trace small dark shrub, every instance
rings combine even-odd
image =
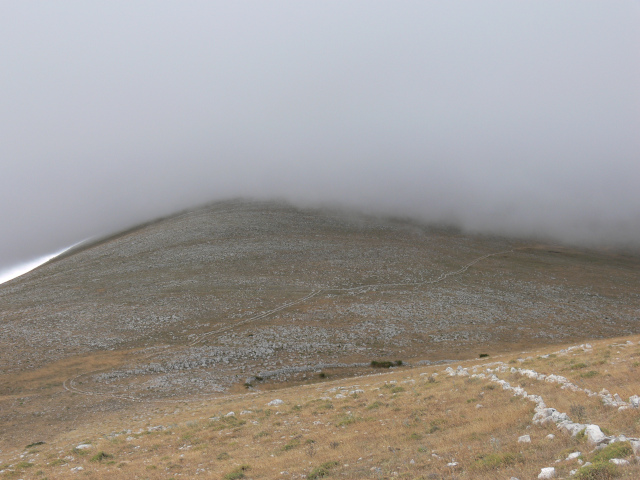
[[[372,360],[370,364],[372,368],[390,368],[396,366],[400,366],[404,363],[400,360],[394,362],[392,361],[380,361]]]
[[[38,446],[45,444],[46,443],[42,441],[38,441],[33,443],[32,443],[26,446],[25,448],[30,448]]]
[[[479,356],[479,358],[484,358],[489,357],[489,354],[484,353],[480,353]]]

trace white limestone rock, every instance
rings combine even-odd
[[[569,421],[563,421],[558,424],[558,428],[564,431],[572,436],[575,436],[582,431],[586,429],[587,425],[573,422]]]
[[[556,474],[555,468],[553,467],[546,467],[541,469],[541,471],[538,476],[538,479],[551,479],[555,478]]]
[[[543,425],[547,423],[552,422],[557,424],[564,421],[571,422],[567,414],[559,412],[553,408],[540,408],[536,407],[536,413],[533,418],[533,423],[536,424]]]
[[[585,433],[589,441],[597,445],[607,440],[607,438],[598,425],[591,424],[586,427]]]

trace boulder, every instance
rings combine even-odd
[[[554,467],[546,467],[541,469],[541,471],[538,476],[538,479],[551,479],[555,478],[556,474],[555,469]]]
[[[589,441],[597,445],[607,440],[607,438],[598,425],[591,425],[586,426],[585,433]]]

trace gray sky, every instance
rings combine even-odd
[[[304,204],[334,203],[384,213],[410,215],[430,221],[451,221],[469,230],[525,235],[534,234],[569,242],[640,245],[640,3],[628,1],[435,2],[321,1],[228,2],[198,1],[15,1],[0,2],[0,269],[67,246],[92,235],[103,234],[186,207],[231,196],[280,197]]]

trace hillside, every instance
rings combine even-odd
[[[317,377],[315,383],[268,391],[213,397],[203,401],[138,402],[127,416],[104,412],[67,433],[57,434],[45,444],[35,436],[29,444],[14,445],[1,453],[0,478],[167,479],[171,478],[254,479],[308,479],[331,478],[360,479],[453,479],[538,478],[539,473],[553,469],[556,478],[597,479],[619,478],[634,479],[640,477],[640,417],[638,407],[640,400],[640,336],[582,344],[453,363],[449,366],[402,368],[383,373],[333,381]]]
[[[0,450],[6,451],[38,441],[54,442],[112,419],[142,419],[161,411],[188,410],[216,398],[224,402],[270,391],[371,374],[371,362],[402,361],[404,367],[442,369],[447,362],[477,359],[480,354],[505,355],[640,333],[640,257],[495,237],[467,235],[449,228],[428,226],[404,219],[382,218],[328,210],[300,209],[284,204],[229,200],[136,228],[75,250],[0,287]]]

